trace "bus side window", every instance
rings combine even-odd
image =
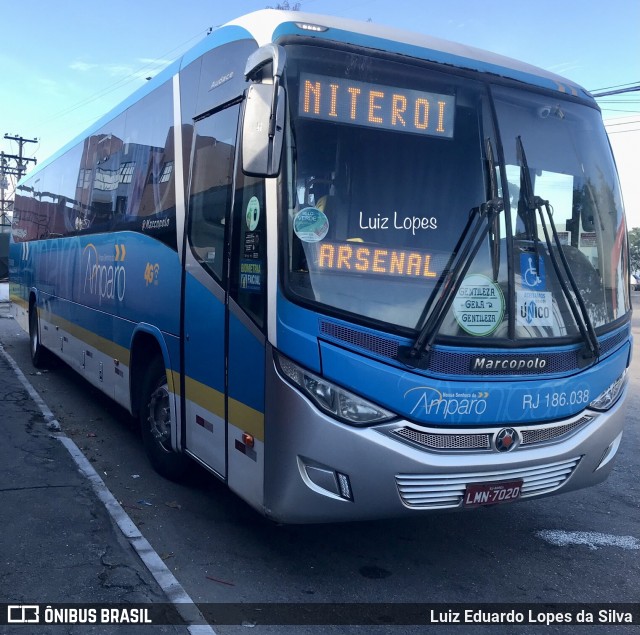
[[[223,283],[225,271],[224,263],[225,259],[224,253],[226,225],[231,203],[235,144],[238,116],[238,106],[233,106],[198,122],[195,127],[192,172],[190,185],[188,230],[191,249],[196,258],[219,282]]]
[[[266,222],[264,200],[264,179],[245,176],[238,170],[235,196],[231,280],[231,296],[261,329],[266,323],[266,283],[267,277],[266,246]]]

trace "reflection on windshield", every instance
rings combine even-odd
[[[504,197],[508,212],[496,217],[438,329],[439,335],[481,338],[540,338],[574,336],[580,331],[562,288],[567,282],[552,264],[550,251],[535,215],[526,213],[523,204],[520,164],[516,157],[515,137],[521,135],[527,151],[534,195],[551,202],[559,240],[593,326],[603,326],[624,315],[630,307],[623,275],[626,267],[624,221],[615,173],[597,111],[572,103],[549,107],[542,97],[502,88],[493,90],[501,135],[492,130],[488,96],[474,84],[413,71],[400,65],[362,60],[356,66],[350,55],[335,52],[320,65],[311,54],[297,65],[293,54],[288,82],[291,116],[288,163],[289,167],[288,251],[287,284],[293,299],[335,312],[351,320],[368,322],[389,329],[420,330],[425,322],[424,307],[450,266],[452,254],[473,209],[493,197]],[[450,138],[401,130],[404,111],[394,114],[393,103],[400,109],[404,93],[416,101],[447,94],[446,108],[455,107]],[[321,101],[331,90],[342,91],[341,121],[331,121],[332,102]],[[506,164],[498,170],[491,147],[502,148]],[[318,117],[308,117],[315,104],[311,88],[318,88]],[[349,122],[349,98],[360,113]],[[507,176],[493,184],[490,175]],[[385,125],[376,126],[376,117],[381,117]],[[366,92],[366,102],[354,101]]]
[[[597,111],[570,103],[559,106],[540,96],[528,96],[526,101],[511,90],[496,89],[496,105],[499,116],[506,160],[506,171],[516,249],[520,252],[520,287],[517,291],[518,321],[521,326],[537,325],[561,334],[574,334],[573,319],[569,318],[567,303],[557,298],[560,281],[551,272],[548,249],[540,255],[539,241],[545,239],[539,220],[535,215],[526,218],[515,137],[519,134],[526,149],[534,195],[550,202],[559,240],[580,292],[572,296],[584,300],[589,319],[595,327],[602,326],[624,315],[630,309],[624,275],[627,267],[625,225],[617,180],[607,141]],[[542,319],[531,318],[531,307],[542,305],[549,309],[549,317]],[[531,284],[531,270],[538,266],[537,283]]]

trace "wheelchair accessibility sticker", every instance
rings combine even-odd
[[[536,254],[528,253],[520,253],[520,260],[521,282],[523,288],[538,291],[546,291],[546,282],[544,260]]]

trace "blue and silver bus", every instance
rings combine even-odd
[[[16,196],[11,249],[11,295],[17,320],[28,331],[33,362],[38,367],[53,353],[139,418],[144,446],[154,467],[168,478],[179,478],[196,460],[258,511],[279,522],[326,522],[404,516],[532,499],[597,484],[608,476],[622,440],[626,376],[631,354],[629,273],[625,218],[615,166],[597,105],[589,93],[569,80],[512,59],[426,36],[332,17],[265,9],[224,25],[20,182]]]

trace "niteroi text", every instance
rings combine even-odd
[[[452,95],[441,94],[317,75],[303,74],[300,81],[299,112],[300,116],[370,127],[381,128],[424,135],[451,138],[453,134],[455,99]]]

